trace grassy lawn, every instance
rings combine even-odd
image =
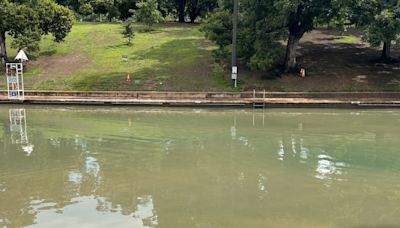
[[[207,41],[199,30],[199,26],[166,24],[157,26],[150,32],[139,32],[143,28],[139,25],[135,25],[136,31],[132,47],[125,44],[128,40],[121,35],[123,28],[121,24],[83,23],[76,23],[64,43],[54,43],[51,37],[44,37],[40,45],[41,49],[40,57],[35,61],[29,62],[25,75],[26,89],[61,90],[171,90],[175,91],[192,90],[223,90],[226,86],[212,76],[213,64],[212,51],[215,47],[211,42]],[[9,48],[9,56],[15,56],[16,50]],[[126,74],[132,75],[132,82],[126,82]],[[122,61],[122,55],[128,55],[128,61]]]
[[[25,81],[26,89],[41,90],[86,90],[131,91],[145,90],[160,91],[237,91],[254,89],[272,91],[400,91],[400,64],[388,65],[377,64],[372,60],[379,57],[379,50],[370,47],[361,41],[361,32],[353,30],[345,33],[335,30],[317,29],[302,38],[298,52],[298,61],[301,66],[306,68],[306,78],[301,78],[294,74],[284,74],[278,77],[272,72],[257,72],[248,70],[243,66],[239,66],[239,88],[232,90],[230,83],[230,75],[229,70],[216,67],[212,55],[212,50],[217,47],[205,38],[198,25],[166,23],[155,26],[152,32],[140,32],[144,27],[136,23],[136,31],[132,46],[127,45],[127,39],[122,37],[123,25],[116,23],[76,23],[65,42],[59,43],[54,43],[51,37],[44,37],[41,42],[41,52],[39,58],[28,63],[25,72]],[[15,56],[17,50],[9,49],[9,56]],[[393,49],[393,57],[399,57],[400,53]],[[132,76],[132,81],[126,82],[127,73]],[[2,76],[1,87],[5,88],[5,78]],[[122,61],[122,55],[128,55],[128,61]]]

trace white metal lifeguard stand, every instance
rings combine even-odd
[[[19,100],[24,99],[24,95],[23,76],[23,67],[22,63],[7,63],[6,66],[6,74],[7,82],[8,98],[11,99],[17,99]]]
[[[20,50],[15,59],[20,61],[20,63],[6,63],[6,72],[7,84],[8,98],[10,99],[23,100],[24,98],[24,91],[23,70],[23,66],[22,62],[24,61],[28,61],[28,59],[26,55],[23,50]]]

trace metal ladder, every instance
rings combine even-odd
[[[263,94],[263,101],[261,102],[257,102],[256,99],[256,92],[254,88],[253,93],[253,109],[257,109],[261,108],[264,109],[265,107],[265,95],[266,91],[264,89]]]

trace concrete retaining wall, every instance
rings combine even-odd
[[[124,99],[122,98],[139,99],[166,99],[164,100],[173,99],[223,99],[227,100],[232,99],[240,99],[253,98],[254,96],[253,92],[239,92],[235,93],[225,92],[158,92],[144,91],[126,92],[112,91],[108,92],[92,91],[88,92],[82,91],[26,91],[24,95],[29,96],[54,97],[70,97],[89,98],[87,97],[96,98],[117,98]],[[334,99],[352,99],[375,98],[397,99],[400,100],[400,92],[264,92],[255,92],[255,98],[295,98]],[[0,91],[1,95],[6,96],[8,91]]]

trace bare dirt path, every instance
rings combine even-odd
[[[69,76],[78,71],[85,68],[90,64],[90,60],[84,54],[70,53],[72,54],[61,55],[57,55],[51,56],[47,55],[39,57],[36,61],[33,61],[27,66],[30,67],[40,66],[42,70],[38,76],[37,74],[37,80],[43,81],[51,79],[60,78]]]

